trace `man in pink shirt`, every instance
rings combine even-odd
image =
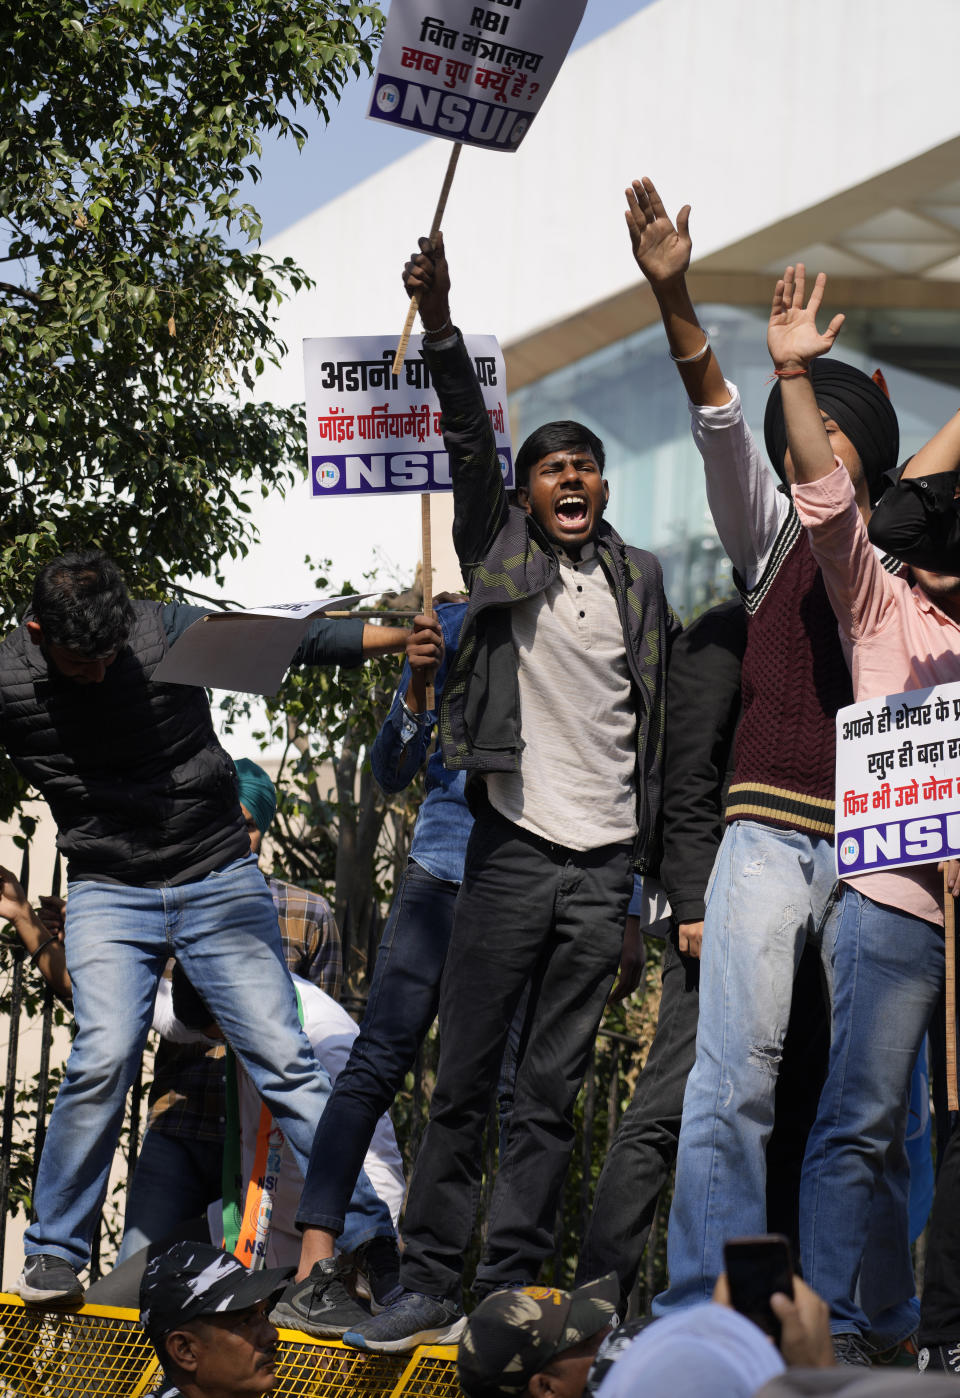
[[[941,882],[933,865],[845,877],[839,913],[826,931],[833,982],[833,1038],[827,1079],[807,1149],[801,1193],[801,1246],[805,1280],[830,1303],[832,1334],[851,1338],[844,1350],[852,1363],[869,1326],[856,1295],[873,1198],[887,1151],[904,1133],[910,1073],[943,982]],[[884,570],[869,540],[848,471],[851,443],[818,408],[809,372],[813,360],[831,349],[844,317],[836,316],[822,335],[815,325],[826,279],[821,273],[805,307],[805,269],[788,267],[776,289],[768,331],[768,345],[781,386],[794,502],[822,572],[850,665],[856,701],[960,679],[960,578],[915,569],[913,584]],[[932,457],[960,447],[955,427],[943,430],[918,454]]]

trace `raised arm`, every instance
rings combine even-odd
[[[652,181],[644,176],[626,191],[627,207],[625,215],[634,258],[655,296],[666,332],[670,353],[676,364],[691,405],[693,438],[704,462],[708,503],[723,546],[748,591],[758,584],[790,508],[787,501],[779,491],[744,420],[738,393],[725,380],[707,335],[699,323],[685,281],[690,260],[689,205],[680,210],[674,227]]]
[[[700,324],[686,285],[686,273],[690,262],[692,243],[689,233],[690,206],[686,205],[678,212],[676,227],[669,219],[653,182],[645,176],[626,190],[627,208],[625,215],[634,257],[656,298],[672,355],[691,402],[705,406],[722,406],[730,401],[730,394],[708,337]]]
[[[911,459],[904,468],[901,477],[902,481],[957,471],[960,466],[960,412],[957,412]]]
[[[843,314],[835,315],[824,333],[818,331],[816,321],[826,284],[826,274],[818,274],[808,302],[805,306],[805,269],[802,263],[795,268],[789,265],[776,285],[768,328],[767,341],[776,376],[780,379],[786,431],[794,482],[804,484],[829,475],[835,468],[835,454],[816,400],[809,368],[814,359],[830,351],[844,320]]]
[[[453,540],[468,587],[473,570],[485,557],[494,538],[502,526],[508,509],[494,435],[473,365],[459,334],[452,324],[449,301],[450,281],[442,235],[433,250],[425,237],[419,240],[420,252],[412,256],[403,270],[403,283],[409,295],[420,292],[420,316],[425,331],[424,346],[433,384],[441,405],[443,438],[450,460],[454,500]]]
[[[781,389],[795,504],[810,541],[843,636],[853,643],[881,629],[890,613],[892,584],[869,540],[864,517],[870,506],[864,489],[856,497],[853,476],[862,481],[858,456],[855,463],[840,454],[853,445],[823,416],[815,398],[809,368],[815,358],[830,351],[845,317],[836,314],[822,334],[815,323],[826,285],[826,276],[820,273],[805,306],[805,267],[788,267],[775,289],[768,331],[768,346]]]

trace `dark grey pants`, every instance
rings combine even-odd
[[[621,1120],[598,1182],[591,1216],[580,1254],[576,1280],[578,1285],[614,1270],[619,1275],[623,1300],[633,1288],[649,1234],[659,1196],[676,1159],[685,1085],[695,1058],[699,1003],[699,960],[679,953],[676,927],[668,938],[663,961],[661,1002],[655,1035],[630,1103]]]
[[[464,1256],[472,1235],[481,1179],[481,1141],[513,1015],[526,982],[532,982],[525,1044],[517,1078],[514,1104],[493,1191],[485,1257],[476,1277],[479,1290],[512,1282],[534,1283],[543,1260],[551,1253],[558,1200],[573,1141],[573,1106],[586,1070],[602,1012],[618,964],[632,884],[630,849],[624,844],[581,853],[537,839],[487,807],[481,811],[471,835],[440,996],[440,1059],[429,1119],[414,1171],[402,1230],[405,1246],[400,1279],[408,1289],[459,1301]]]

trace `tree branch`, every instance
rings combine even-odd
[[[27,289],[7,282],[0,281],[0,292],[6,292],[24,298],[38,305],[40,304],[40,298],[38,294]]]

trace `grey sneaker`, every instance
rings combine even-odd
[[[364,1282],[371,1301],[371,1311],[376,1314],[394,1303],[403,1293],[399,1275],[400,1259],[395,1237],[375,1237],[356,1249],[354,1260],[360,1278]]]
[[[406,1353],[422,1345],[456,1344],[466,1324],[466,1317],[456,1304],[416,1292],[404,1292],[400,1299],[376,1316],[368,1317],[361,1327],[349,1329],[342,1335],[345,1343],[364,1350],[387,1353]]]
[[[337,1257],[318,1261],[304,1280],[289,1283],[271,1314],[271,1320],[278,1326],[302,1331],[317,1338],[339,1338],[348,1330],[369,1320],[369,1313],[347,1292],[343,1279],[350,1271]]]
[[[52,1254],[38,1253],[26,1256],[23,1270],[16,1287],[19,1296],[26,1304],[53,1309],[68,1308],[82,1304],[84,1300],[84,1290],[74,1269],[63,1259]]]
[[[871,1360],[868,1348],[865,1342],[856,1331],[831,1335],[835,1359],[837,1365],[871,1367]]]

